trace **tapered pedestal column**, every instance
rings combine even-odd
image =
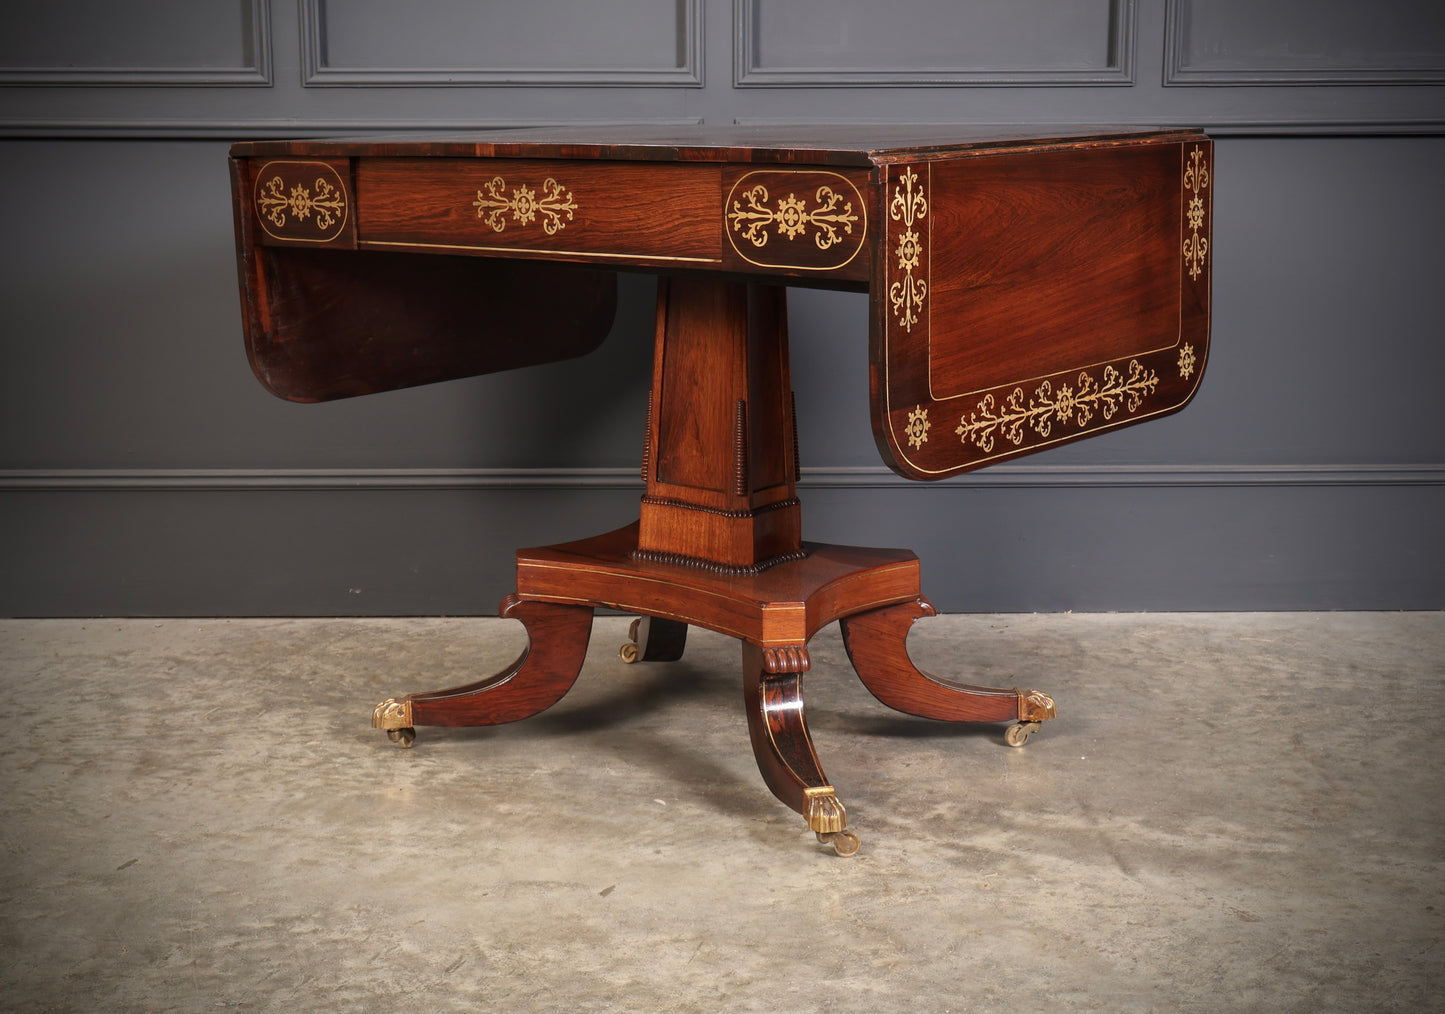
[[[643,470],[648,487],[641,506],[637,553],[639,560],[696,565],[727,573],[756,573],[773,564],[802,556],[800,506],[796,495],[797,457],[787,344],[785,291],[782,287],[730,283],[707,279],[664,279],[659,282],[656,341]]]

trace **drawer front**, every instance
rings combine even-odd
[[[722,260],[720,170],[718,166],[582,161],[429,158],[361,160],[356,167],[358,245],[362,247],[467,252],[645,266],[716,267]]]
[[[350,184],[350,165],[348,160],[283,159],[251,160],[248,165],[250,210],[259,242],[269,245],[287,245],[352,247],[355,239],[354,199]]]
[[[782,272],[803,278],[825,275],[833,278],[868,281],[871,264],[870,208],[874,188],[868,171],[844,172],[812,168],[758,169],[732,167],[723,175],[726,197],[723,211],[727,243],[723,253],[729,270]]]

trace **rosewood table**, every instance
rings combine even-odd
[[[751,743],[766,785],[842,855],[858,849],[843,805],[822,769],[806,724],[801,682],[813,633],[837,619],[856,674],[883,704],[910,714],[947,721],[1012,723],[1005,740],[1019,746],[1056,708],[1045,693],[959,684],[916,669],[904,645],[912,623],[932,613],[911,551],[814,544],[802,539],[785,297],[789,284],[869,292],[871,421],[880,456],[900,476],[929,481],[1176,411],[1195,393],[1207,359],[1210,302],[1211,140],[1196,130],[1077,129],[864,128],[613,128],[236,143],[230,155],[247,347],[256,376],[277,396],[302,402],[346,397],[576,357],[595,349],[612,326],[619,269],[659,274],[653,375],[641,467],[645,487],[636,524],[582,541],[518,551],[516,589],[499,610],[526,625],[530,645],[507,670],[464,687],[400,696],[377,705],[372,722],[405,747],[419,726],[487,725],[528,718],[560,700],[579,674],[597,606],[638,614],[623,658],[648,661],[680,658],[689,624],[739,638]]]

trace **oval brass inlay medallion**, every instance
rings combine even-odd
[[[258,222],[268,235],[279,240],[322,243],[329,242],[343,234],[348,218],[348,204],[346,186],[336,169],[324,162],[302,161],[274,161],[265,164],[256,174],[255,201]]]
[[[803,270],[833,270],[850,263],[862,248],[866,234],[866,204],[856,187],[843,175],[819,170],[763,170],[746,173],[733,186],[724,205],[725,231],[734,251],[749,263],[759,266]]]

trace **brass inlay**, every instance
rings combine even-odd
[[[319,242],[328,242],[340,235],[347,218],[347,201],[343,181],[332,166],[317,162],[271,162],[263,166],[256,176],[255,203],[261,226],[270,235],[279,239]]]
[[[541,216],[541,224],[546,234],[553,235],[565,228],[566,221],[572,221],[577,207],[572,194],[550,176],[542,182],[540,198],[535,190],[524,185],[513,189],[509,198],[506,193],[507,185],[503,177],[498,176],[487,182],[485,190],[477,190],[477,198],[473,204],[479,218],[484,219],[495,232],[503,232],[507,224],[507,213],[511,212],[511,221],[525,226]]]
[[[1184,260],[1188,266],[1191,279],[1197,280],[1201,275],[1208,250],[1208,239],[1200,236],[1200,230],[1204,228],[1206,213],[1204,200],[1201,195],[1202,191],[1208,188],[1210,180],[1208,166],[1201,147],[1196,145],[1190,154],[1190,160],[1184,171],[1183,185],[1193,196],[1189,202],[1186,214],[1188,224],[1192,231],[1191,235],[1185,238],[1182,249]]]
[[[857,187],[845,175],[821,170],[778,170],[749,171],[733,184],[724,203],[724,232],[735,254],[752,265],[801,271],[833,271],[848,265],[863,249],[867,231],[867,206]],[[772,236],[781,235],[788,243],[774,244],[764,253]],[[792,242],[802,237],[804,244],[810,235],[813,242],[800,250]],[[827,253],[822,259],[810,249]],[[786,191],[786,197],[770,197]]]
[[[452,244],[446,243],[379,240],[366,240],[359,244],[363,248],[419,249],[426,250],[458,250],[505,253],[509,254],[530,253],[593,259],[608,259],[676,263],[721,264],[721,257],[672,256],[638,252],[619,252],[561,249],[546,247],[535,247],[474,244]]]
[[[324,179],[318,178],[315,182],[316,195],[312,196],[310,189],[300,184],[293,186],[288,194],[285,190],[285,184],[280,176],[273,176],[267,181],[267,185],[258,197],[258,204],[263,214],[278,227],[285,227],[287,212],[299,220],[308,219],[313,210],[317,213],[316,227],[325,231],[339,219],[345,208],[344,195]]]
[[[921,269],[926,253],[923,237],[914,229],[928,213],[928,205],[923,186],[919,184],[917,173],[909,167],[895,188],[889,210],[890,218],[903,224],[903,231],[898,234],[894,253],[898,259],[898,269],[904,276],[890,286],[889,299],[897,318],[897,323],[910,333],[913,325],[918,322],[927,292],[927,284]]]
[[[911,445],[916,449],[920,448],[928,439],[928,432],[930,425],[928,418],[928,409],[920,405],[914,410],[910,411],[907,426],[905,430]]]
[[[758,184],[743,193],[742,200],[734,200],[728,217],[735,232],[740,231],[743,237],[759,249],[769,241],[768,228],[776,223],[778,234],[791,240],[815,226],[814,242],[821,251],[843,241],[839,231],[850,236],[860,218],[853,210],[853,204],[829,186],[819,186],[813,196],[819,207],[810,211],[807,201],[798,199],[794,193],[777,201],[776,211],[766,205],[770,195],[764,185]]]
[[[1122,408],[1132,414],[1138,410],[1147,396],[1153,394],[1159,383],[1156,373],[1143,367],[1136,358],[1127,365],[1127,377],[1113,365],[1104,366],[1101,380],[1086,371],[1078,375],[1077,390],[1063,384],[1056,392],[1049,380],[1043,381],[1026,402],[1023,387],[1016,387],[1001,406],[996,406],[993,394],[987,394],[978,402],[974,411],[962,417],[955,431],[964,444],[971,442],[984,452],[992,452],[995,437],[1000,435],[1016,446],[1023,444],[1026,427],[1031,428],[1042,438],[1048,438],[1054,424],[1065,425],[1073,423],[1082,431],[1097,414],[1108,421]]]
[[[1178,356],[1178,367],[1181,377],[1187,380],[1191,377],[1197,364],[1195,352],[1192,344],[1185,343],[1180,349]]]

